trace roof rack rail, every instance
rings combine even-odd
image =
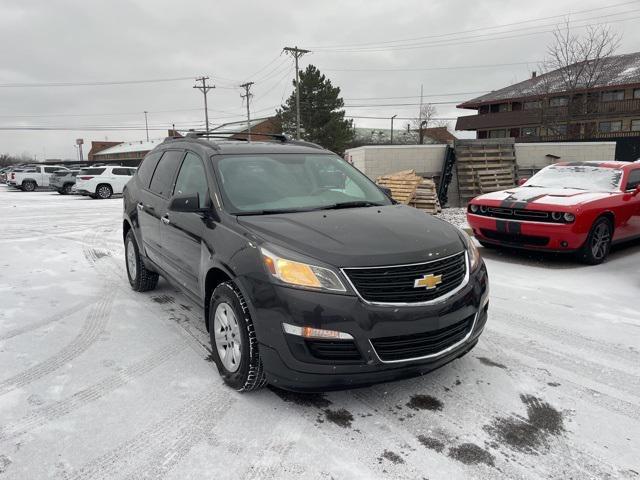
[[[216,138],[233,141],[249,141],[249,132],[239,132],[224,134],[213,131],[208,132],[204,131],[199,131],[191,130],[186,133],[185,137],[167,137],[167,139],[182,138],[211,138],[216,139]],[[255,132],[251,134],[255,137],[268,137],[281,141],[279,142],[295,145],[307,146],[313,148],[325,150],[323,149],[325,148],[315,143],[302,140],[296,140],[286,133],[271,133]]]

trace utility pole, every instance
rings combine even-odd
[[[250,111],[250,98],[254,95],[250,93],[250,89],[254,82],[247,82],[239,86],[245,89],[245,95],[240,94],[241,98],[246,99],[247,119],[248,142],[251,142],[251,134]]]
[[[296,138],[300,141],[300,103],[299,80],[299,73],[298,62],[299,58],[305,54],[311,52],[308,50],[300,49],[296,46],[294,47],[285,47],[283,51],[293,56],[295,60],[296,80]]]
[[[423,107],[423,84],[421,84],[421,90],[419,110],[419,118],[418,125],[419,133],[418,131],[419,137],[419,144],[423,143],[422,119]]]
[[[199,78],[196,78],[196,82],[201,82],[201,85],[195,85],[192,87],[199,90],[203,93],[204,99],[205,121],[206,127],[206,132],[209,133],[209,120],[208,116],[207,95],[208,91],[216,87],[213,85],[207,85],[206,81],[210,78],[203,76]]]
[[[390,140],[390,144],[393,144],[393,140],[394,124],[394,120],[397,116],[397,114],[391,117],[391,127]]]
[[[144,111],[145,119],[146,137],[147,143],[149,140],[148,121],[147,117],[148,111]]]

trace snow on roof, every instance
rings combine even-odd
[[[486,94],[465,102],[457,107],[462,108],[473,108],[481,104],[503,100],[536,96],[546,93],[562,93],[565,89],[560,69],[558,69]],[[640,83],[640,52],[629,54],[613,56],[602,60],[602,78],[590,88],[605,88]],[[575,64],[570,68],[575,68],[579,64]]]
[[[223,134],[227,134],[239,133],[247,131],[247,120],[243,121],[232,122],[226,123],[212,129],[211,131],[217,133]],[[256,119],[252,119],[250,122],[252,128],[270,119],[271,118],[260,118]]]
[[[154,139],[147,141],[142,141],[124,142],[96,153],[95,156],[101,156],[106,155],[123,153],[142,152],[150,151],[151,150],[164,141],[164,138],[160,139]]]

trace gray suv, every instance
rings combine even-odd
[[[58,192],[63,195],[69,194],[71,193],[71,189],[76,182],[76,177],[80,170],[60,170],[55,172],[50,178],[50,189]]]

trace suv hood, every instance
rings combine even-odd
[[[465,249],[456,227],[444,221],[413,208],[402,205],[341,209],[258,216],[237,216],[239,224],[264,240],[314,258],[337,267],[372,266],[418,263],[454,254]]]
[[[488,199],[492,205],[496,202],[504,203],[504,207],[513,207],[513,205],[506,205],[516,202],[520,203],[519,208],[526,208],[527,205],[532,204],[531,209],[536,205],[563,206],[575,206],[579,204],[604,198],[615,194],[612,192],[597,192],[573,189],[536,187],[519,187],[511,189],[485,194],[480,196],[475,199],[479,204]]]

